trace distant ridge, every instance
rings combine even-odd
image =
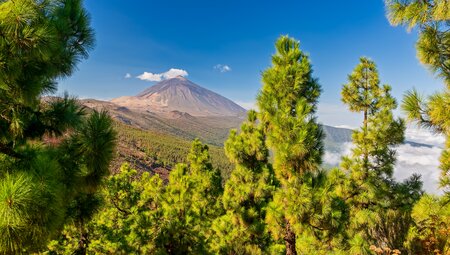
[[[241,116],[245,114],[246,110],[232,101],[216,93],[198,85],[181,76],[162,81],[146,89],[135,96],[126,96],[117,98],[110,100],[115,104],[135,110],[159,113],[184,112],[194,116]]]

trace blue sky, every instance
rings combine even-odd
[[[270,58],[274,51],[274,41],[281,35],[287,34],[300,40],[302,49],[310,55],[315,74],[323,88],[319,110],[319,119],[326,124],[357,126],[360,119],[354,115],[349,115],[340,101],[340,90],[347,76],[358,62],[359,56],[368,56],[377,62],[382,82],[392,85],[394,96],[400,100],[404,92],[413,87],[425,93],[430,93],[442,87],[441,83],[417,61],[414,45],[417,37],[415,32],[408,33],[403,27],[391,27],[386,19],[383,0],[311,1],[300,0],[294,1],[182,1],[114,0],[106,1],[86,0],[85,4],[92,17],[92,24],[96,32],[97,43],[89,58],[81,63],[77,72],[71,77],[60,82],[59,90],[85,98],[110,99],[125,95],[134,95],[155,83],[135,78],[145,72],[162,73],[172,68],[185,70],[190,80],[242,104],[248,105],[252,103],[260,86],[260,73],[270,66]],[[228,66],[231,70],[223,72],[213,67],[219,65]],[[132,78],[124,78],[128,72]]]

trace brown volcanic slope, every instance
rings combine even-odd
[[[239,117],[227,116],[221,117],[217,116],[203,117],[193,116],[185,112],[173,111],[166,113],[156,113],[128,109],[110,102],[91,99],[84,99],[78,101],[88,109],[106,110],[109,114],[116,122],[115,126],[118,134],[117,154],[111,166],[111,171],[116,172],[122,163],[127,162],[135,169],[159,174],[165,181],[170,170],[177,162],[185,162],[187,154],[190,148],[191,140],[197,138],[210,145],[210,151],[213,165],[221,169],[223,177],[227,177],[231,169],[231,165],[226,158],[222,147],[224,141],[232,128],[238,128],[243,119]]]
[[[143,130],[155,131],[179,137],[187,140],[191,140],[198,138],[204,142],[213,145],[222,146],[229,134],[230,129],[239,128],[240,124],[244,120],[244,116],[193,116],[185,112],[175,111],[164,113],[156,113],[142,110],[132,109],[109,102],[92,99],[84,99],[79,101],[85,106],[92,109],[101,110],[107,110],[113,119],[121,123]]]
[[[162,81],[147,89],[135,96],[126,96],[112,99],[111,102],[129,109],[140,111],[144,111],[156,113],[169,113],[175,111],[187,113],[192,116],[204,117],[211,116],[241,116],[245,114],[246,110],[230,100],[216,93],[202,87],[190,81],[183,77],[179,76],[174,78]]]

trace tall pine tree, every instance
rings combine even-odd
[[[207,252],[208,248],[208,239],[211,235],[211,229],[212,221],[221,214],[221,206],[220,202],[222,193],[221,178],[219,170],[213,168],[211,164],[207,145],[203,145],[197,138],[192,144],[191,150],[188,156],[188,164],[179,164],[171,171],[162,206],[163,214],[161,221],[161,233],[159,237],[156,241],[159,247],[159,251],[169,254],[202,254]]]
[[[265,254],[269,251],[270,241],[270,237],[267,232],[265,221],[266,207],[271,200],[273,191],[275,187],[275,182],[273,172],[271,165],[268,161],[269,153],[265,139],[266,137],[263,129],[257,122],[257,113],[254,111],[249,111],[248,116],[248,120],[242,124],[240,134],[236,130],[232,130],[228,139],[225,144],[225,150],[226,154],[235,167],[226,183],[223,198],[222,198],[225,214],[214,221],[213,227],[213,236],[211,242],[211,249],[214,254]]]
[[[323,151],[323,132],[315,117],[318,99],[321,89],[316,79],[312,77],[312,69],[308,57],[300,50],[299,43],[293,39],[283,35],[276,42],[276,52],[272,59],[272,66],[262,74],[263,86],[257,98],[257,102],[260,110],[260,119],[266,133],[268,146],[273,152],[273,165],[276,178],[280,186],[275,190],[273,200],[268,206],[266,219],[272,236],[280,243],[278,246],[288,254],[297,254],[298,249],[304,252],[316,252],[320,248],[329,249],[333,247],[333,234],[341,228],[338,219],[345,217],[343,206],[339,198],[329,193],[331,186],[326,188],[327,181],[327,175],[320,170]],[[318,240],[318,236],[323,237],[325,241]]]
[[[418,177],[414,176],[403,184],[397,184],[393,179],[393,170],[395,162],[395,153],[394,146],[401,144],[404,139],[405,126],[401,119],[395,120],[392,112],[396,107],[396,100],[390,95],[391,88],[387,85],[381,86],[376,66],[374,62],[366,58],[361,58],[360,62],[348,77],[349,82],[342,87],[342,101],[347,104],[350,111],[362,113],[363,117],[363,123],[362,128],[353,132],[353,141],[354,147],[350,157],[344,157],[341,167],[348,176],[344,196],[350,207],[350,222],[348,230],[352,254],[370,254],[369,245],[386,247],[388,245],[401,245],[407,233],[407,227],[401,231],[394,228],[395,236],[383,225],[387,222],[394,222],[393,217],[398,220],[409,213],[413,203],[419,198],[421,185]],[[397,209],[401,211],[391,211]]]

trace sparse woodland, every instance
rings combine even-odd
[[[391,94],[391,86],[380,81],[377,65],[365,56],[348,76],[348,82],[342,86],[341,98],[348,110],[360,114],[364,120],[353,134],[354,147],[350,155],[343,158],[339,166],[328,170],[323,167],[324,133],[317,120],[316,113],[322,89],[308,56],[296,39],[282,35],[276,42],[271,64],[261,75],[262,86],[257,97],[258,111],[251,110],[239,130],[232,130],[224,146],[225,156],[218,146],[207,146],[196,139],[190,144],[171,136],[149,133],[114,122],[106,112],[86,112],[73,97],[42,99],[56,90],[57,80],[71,75],[78,63],[87,56],[94,45],[94,36],[87,11],[83,7],[82,0],[0,0],[0,254],[303,254],[450,254],[450,2],[446,0],[386,0],[387,17],[392,25],[418,30],[417,53],[420,61],[442,81],[442,90],[425,97],[415,90],[409,91],[400,103]],[[447,139],[440,161],[442,196],[424,193],[420,176],[414,175],[400,183],[392,177],[396,160],[396,146],[403,143],[406,122],[411,122],[444,135]],[[166,180],[150,172],[136,170],[125,163],[115,170],[110,167],[116,155],[115,149],[119,139],[132,141],[156,164],[173,166]],[[407,119],[395,118],[393,112],[398,106],[406,113]]]

